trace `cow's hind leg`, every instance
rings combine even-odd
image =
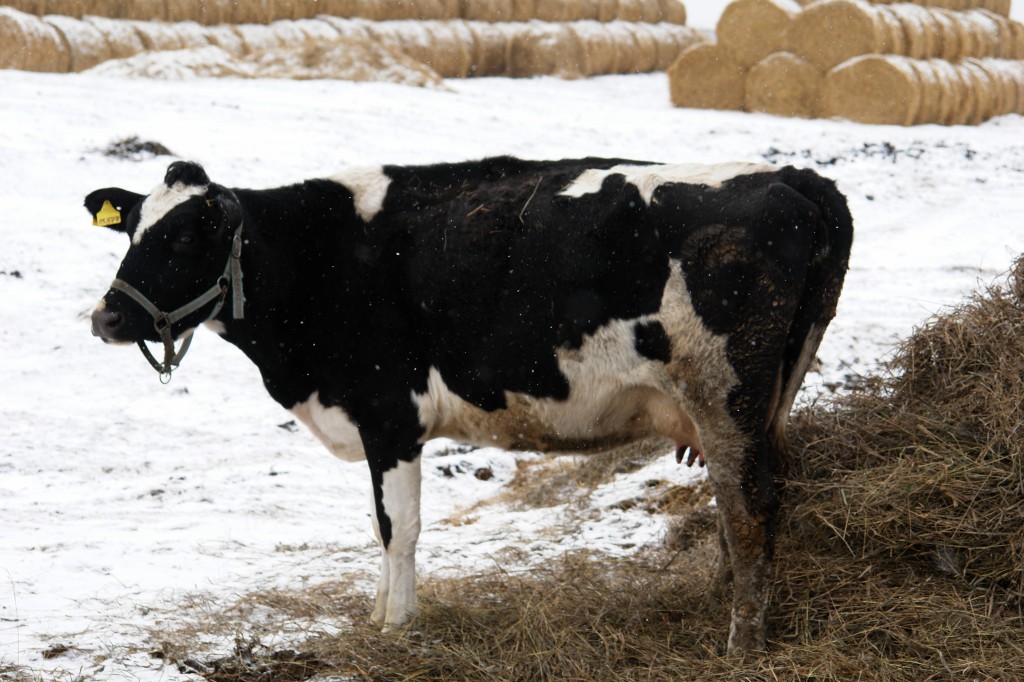
[[[778,505],[776,488],[770,464],[772,460],[768,440],[763,437],[746,449],[741,457],[731,462],[712,457],[708,463],[710,477],[714,486],[720,517],[721,546],[728,554],[720,559],[718,578],[724,581],[732,580],[733,596],[728,649],[730,653],[744,653],[762,650],[766,647],[766,630],[765,619],[771,570],[773,526]]]
[[[381,472],[371,471],[374,491],[373,520],[374,531],[382,547],[382,561],[375,605],[371,618],[373,622],[384,627],[385,631],[405,624],[416,614],[416,590],[415,553],[420,527],[420,491],[421,477],[419,456],[410,461],[399,461],[391,468]]]

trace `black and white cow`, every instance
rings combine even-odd
[[[203,322],[256,363],[269,394],[302,421],[335,456],[369,463],[374,498],[373,527],[384,551],[373,619],[387,629],[405,624],[415,612],[415,548],[420,528],[420,451],[435,436],[519,450],[588,452],[655,435],[674,445],[678,459],[706,461],[718,503],[721,546],[719,577],[734,584],[729,650],[742,652],[763,648],[779,457],[790,407],[837,304],[851,248],[853,222],[836,186],[811,171],[751,164],[665,165],[596,158],[540,162],[501,157],[466,163],[362,168],[271,190],[230,189],[212,182],[197,163],[173,162],[163,181],[148,196],[114,188],[93,191],[84,202],[99,223],[127,233],[131,241],[114,283],[92,315],[93,333],[109,342],[164,341],[168,350],[160,371],[171,371],[173,344]]]

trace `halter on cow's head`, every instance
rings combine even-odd
[[[84,202],[97,224],[129,235],[130,246],[109,289],[92,314],[92,333],[110,343],[137,343],[165,383],[184,355],[197,325],[217,317],[231,291],[233,319],[242,319],[244,302],[240,261],[243,219],[237,196],[228,189],[211,182],[203,168],[195,163],[178,161],[169,166],[164,181],[147,196],[117,188],[106,188],[89,193]],[[164,362],[158,362],[145,345],[145,340],[163,342]],[[183,339],[179,351],[173,348],[176,339]]]

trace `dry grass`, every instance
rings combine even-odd
[[[241,643],[233,656],[202,664],[210,680],[291,680],[313,672],[360,680],[894,680],[1024,680],[1024,476],[1021,453],[1024,416],[1024,260],[1005,284],[983,292],[921,328],[898,351],[888,372],[826,405],[809,407],[794,418],[789,480],[777,540],[776,581],[770,609],[770,651],[763,657],[742,661],[724,656],[729,607],[718,599],[711,577],[717,554],[714,517],[706,507],[706,492],[662,491],[662,507],[676,512],[664,545],[625,560],[574,552],[539,568],[516,572],[499,568],[462,578],[428,578],[420,589],[421,615],[407,631],[387,636],[366,625],[345,626],[341,634],[310,631],[299,652]],[[349,587],[334,585],[310,591],[247,598],[304,622],[365,623],[370,600]],[[573,489],[555,478],[556,496]],[[184,653],[168,648],[168,656],[181,662]]]

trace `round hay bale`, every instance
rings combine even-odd
[[[565,23],[532,23],[523,31],[516,34],[512,42],[510,72],[514,77],[527,77],[537,75],[559,75],[565,77],[577,77],[583,75],[585,67],[581,46],[575,35]]]
[[[654,34],[650,29],[651,24],[642,22],[633,24],[631,28],[636,46],[635,69],[637,73],[645,73],[653,71],[657,68],[658,60],[658,42]]]
[[[227,24],[218,24],[220,25],[206,27],[205,32],[206,37],[210,44],[219,48],[234,57],[240,57],[246,54],[246,46],[241,36],[233,25]]]
[[[1005,17],[1009,16],[1011,8],[1011,0],[985,0],[984,4],[984,8],[994,13]]]
[[[222,24],[231,22],[232,12],[232,0],[200,0],[200,13],[199,22],[207,26]]]
[[[272,7],[272,13],[270,17],[270,22],[296,19],[299,12],[299,5],[306,4],[304,0],[273,0]]]
[[[616,18],[621,21],[634,23],[642,20],[643,16],[643,0],[619,0],[618,5],[618,13]]]
[[[942,48],[941,58],[953,62],[958,61],[962,55],[961,33],[958,29],[959,18],[955,13],[949,10],[936,8],[932,12],[940,28]]]
[[[301,19],[294,22],[297,28],[305,35],[307,43],[328,43],[337,41],[340,37],[339,31],[331,24],[319,19]]]
[[[598,9],[598,21],[605,23],[616,21],[619,13],[619,0],[599,0]]]
[[[55,15],[71,17],[80,19],[85,14],[85,0],[40,0],[37,4],[37,11],[44,15]]]
[[[824,72],[854,57],[878,52],[882,45],[882,23],[873,7],[860,0],[823,0],[804,9],[793,20],[787,38],[791,51],[814,64]]]
[[[899,19],[907,40],[905,55],[915,59],[925,59],[931,56],[928,51],[928,47],[935,40],[928,34],[928,27],[933,22],[926,22],[925,16],[929,10],[912,4],[898,4],[890,7],[890,11]]]
[[[165,51],[182,49],[183,45],[181,37],[173,27],[173,25],[161,22],[136,21],[131,19],[130,24],[139,36],[147,51]]]
[[[953,96],[953,110],[950,117],[950,125],[965,125],[973,113],[975,103],[971,79],[965,74],[961,64],[951,64],[947,62],[952,69],[951,88]]]
[[[991,14],[983,9],[960,13],[962,29],[961,34],[962,56],[980,58],[992,56],[998,53],[998,47],[999,29]]]
[[[1013,34],[1014,46],[1014,55],[1013,59],[1024,60],[1024,23],[1013,21],[1011,24]]]
[[[371,39],[370,29],[371,23],[365,20],[358,18],[344,18],[327,15],[322,15],[320,19],[338,31],[340,38],[350,38],[354,40]]]
[[[439,21],[437,22],[407,22],[411,24],[421,23],[427,27],[431,41],[430,61],[424,62],[444,78],[460,78],[465,77],[469,74],[472,61],[471,53],[473,37],[463,21]]]
[[[235,30],[242,41],[245,55],[259,54],[283,47],[274,30],[268,25],[251,23],[235,25]]]
[[[940,79],[928,60],[910,59],[908,63],[915,73],[920,84],[920,99],[913,124],[915,125],[940,122],[941,118],[941,110],[944,103],[944,97],[941,91]]]
[[[180,38],[183,49],[190,49],[208,47],[210,44],[205,27],[198,23],[193,21],[182,21],[170,25]]]
[[[996,23],[998,27],[997,51],[994,56],[1003,59],[1014,59],[1015,50],[1015,45],[1012,24],[1011,20],[1006,17],[994,13],[990,16]]]
[[[574,11],[574,5],[579,5],[571,0],[537,0],[534,7],[534,14],[532,18],[542,22],[559,23],[572,21],[578,18],[578,11]]]
[[[613,73],[619,74],[636,73],[636,58],[637,46],[635,38],[628,23],[619,21],[612,21],[604,24],[606,30],[614,45],[615,56],[613,68]]]
[[[974,95],[975,107],[972,116],[965,122],[970,125],[977,125],[992,118],[995,108],[994,82],[976,58],[966,58],[960,63],[967,77]]]
[[[978,65],[983,69],[992,81],[994,94],[994,103],[993,116],[1002,116],[1016,111],[1016,83],[1006,65],[1010,63],[1000,59],[978,60]]]
[[[658,0],[641,0],[641,23],[646,23],[651,24],[660,22],[662,15],[662,9]]]
[[[569,30],[573,32],[579,45],[582,62],[581,73],[585,76],[615,73],[616,50],[614,38],[607,29],[606,25],[596,21],[575,22],[569,26]]]
[[[908,41],[906,33],[898,16],[888,6],[877,6],[876,15],[882,30],[882,41],[879,49],[880,53],[888,54],[907,55]]]
[[[537,0],[513,0],[512,21],[519,22],[531,21],[536,15]]]
[[[934,122],[946,125],[954,124],[960,93],[959,80],[954,67],[948,60],[936,59],[929,62],[939,83],[940,93],[940,103],[939,114]]]
[[[273,0],[235,0],[231,19],[231,23],[236,24],[268,24],[274,20]]]
[[[811,63],[790,52],[776,52],[761,60],[751,68],[747,76],[745,88],[745,110],[763,112],[780,116],[814,118],[819,112],[823,74]]]
[[[661,23],[648,25],[648,29],[651,33],[656,43],[657,60],[654,69],[658,71],[666,71],[683,50],[691,46],[690,42],[683,42],[679,35],[688,30],[678,24]]]
[[[685,6],[681,0],[660,0],[659,4],[661,16],[661,21],[674,24],[685,25],[687,20],[687,15]]]
[[[110,18],[120,18],[123,13],[123,7],[124,3],[120,0],[85,0],[84,6],[83,15]]]
[[[597,21],[600,13],[600,0],[578,0],[579,4],[579,20],[584,21]]]
[[[167,18],[167,6],[164,0],[126,0],[123,18],[141,21],[165,21]]]
[[[167,20],[172,22],[191,21],[200,21],[200,5],[199,0],[165,0],[167,9],[166,10]]]
[[[92,24],[67,16],[49,15],[44,17],[44,21],[54,27],[61,36],[67,48],[70,59],[69,70],[79,72],[88,69],[113,57],[111,49],[104,35]]]
[[[474,38],[474,48],[471,55],[471,62],[469,76],[478,77],[486,77],[507,75],[510,58],[511,42],[510,33],[502,26],[484,22],[467,22],[467,27]]]
[[[104,37],[110,49],[111,59],[121,59],[131,57],[144,51],[145,47],[137,32],[123,22],[99,16],[86,16],[83,20],[94,26]]]
[[[719,43],[729,50],[742,65],[748,67],[758,62],[770,54],[784,49],[787,34],[795,16],[801,11],[801,7],[791,0],[735,0],[726,6],[717,23],[716,34]]]
[[[443,0],[415,0],[415,2],[410,2],[412,19],[419,20],[442,20],[447,18]],[[510,5],[513,0],[506,0]]]
[[[70,54],[61,36],[55,28],[37,17],[6,7],[0,7],[0,68],[42,72],[67,72],[70,67]]]
[[[513,14],[513,0],[472,0],[465,2],[462,12],[463,19],[468,20],[487,22],[504,22],[511,21]]]
[[[744,103],[747,70],[721,46],[709,43],[694,46],[683,52],[668,70],[671,101],[677,106],[693,108],[742,110]]]
[[[307,36],[299,27],[295,21],[289,20],[279,20],[269,24],[269,28],[274,34],[281,47],[292,49],[306,45],[307,41]]]
[[[354,0],[318,0],[317,4],[319,13],[323,15],[345,18],[349,18],[353,16]]]
[[[837,117],[868,124],[912,125],[916,119],[921,93],[921,85],[915,72],[904,57],[889,55],[869,55],[854,58],[833,69],[826,74],[822,88],[822,115],[826,117]]]
[[[7,0],[3,6],[16,11],[39,16],[45,12],[45,0]]]

